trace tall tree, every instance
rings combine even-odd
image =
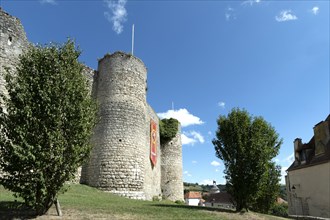
[[[280,186],[281,168],[280,166],[276,166],[274,162],[269,162],[267,166],[267,170],[261,178],[261,182],[259,186],[259,189],[257,193],[254,197],[254,199],[251,205],[252,209],[259,212],[268,213],[269,211],[275,203],[277,198],[280,194]]]
[[[218,127],[216,133],[216,137],[213,141],[217,157],[224,161],[227,186],[227,190],[234,197],[236,204],[236,210],[240,211],[245,208],[247,210],[258,192],[259,188],[262,184],[263,177],[268,167],[269,162],[277,155],[282,141],[279,137],[274,128],[261,117],[252,117],[246,110],[242,110],[238,109],[232,109],[228,116],[220,116],[217,121]]]
[[[55,201],[64,183],[72,178],[77,169],[89,155],[91,148],[89,141],[95,123],[97,106],[88,93],[87,82],[82,73],[83,66],[78,60],[80,53],[72,41],[68,40],[65,44],[61,45],[52,44],[44,46],[29,47],[28,51],[20,57],[18,66],[16,67],[15,76],[8,74],[6,76],[7,88],[9,96],[2,96],[6,110],[0,108],[0,166],[6,174],[0,181],[4,187],[14,192],[15,196],[22,197],[27,205],[36,210],[36,214],[41,215],[45,213]]]

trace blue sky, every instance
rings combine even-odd
[[[48,0],[23,1],[1,0],[1,8],[20,19],[23,24],[29,40],[34,43],[65,42],[68,36],[74,39],[82,50],[81,61],[92,68],[97,69],[97,59],[110,52],[120,51],[131,52],[131,28],[135,23],[135,38],[134,55],[142,59],[148,69],[148,102],[161,117],[176,117],[182,122],[183,158],[184,181],[212,184],[212,180],[224,184],[223,163],[215,155],[214,147],[211,142],[217,129],[216,120],[219,115],[226,115],[234,107],[244,108],[253,115],[262,117],[272,124],[284,141],[279,154],[274,160],[285,169],[292,163],[293,141],[297,136],[308,142],[313,134],[313,126],[326,118],[329,112],[329,1],[264,1],[260,0],[242,1],[73,1]]]

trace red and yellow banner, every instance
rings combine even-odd
[[[153,166],[155,166],[157,161],[157,124],[152,119],[150,122],[150,158]]]

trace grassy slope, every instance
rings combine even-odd
[[[194,207],[181,205],[166,201],[158,202],[132,200],[116,196],[109,193],[106,193],[90,187],[82,185],[71,185],[68,191],[59,197],[60,202],[63,214],[62,218],[56,217],[56,212],[54,207],[49,211],[48,215],[37,218],[39,219],[111,219],[115,220],[120,219],[187,219],[215,219],[219,220],[224,219],[272,219],[276,220],[281,219],[273,216],[264,215],[251,212],[242,214],[223,210],[200,207]],[[11,212],[7,208],[11,201],[15,201],[10,192],[9,192],[0,187],[0,219],[12,218]],[[15,214],[14,217],[19,217],[21,214]]]

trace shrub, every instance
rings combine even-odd
[[[180,205],[184,205],[186,203],[182,200],[176,200],[175,203]]]
[[[288,217],[288,204],[283,203],[281,204],[276,204],[272,207],[270,211],[272,215],[274,215],[284,217]]]
[[[152,201],[154,201],[158,202],[162,200],[159,196],[153,196],[152,199]]]
[[[165,144],[171,140],[173,138],[174,138],[178,131],[178,127],[179,123],[178,120],[171,118],[169,119],[163,119],[159,121],[160,136],[160,140],[161,144]]]

